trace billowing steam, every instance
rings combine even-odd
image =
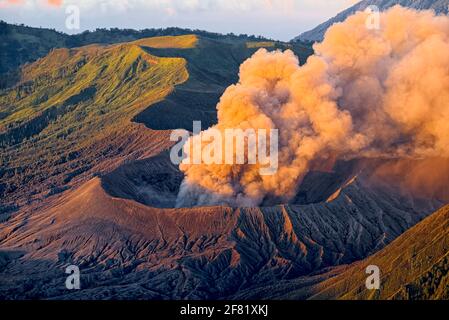
[[[298,60],[291,51],[279,52],[268,52],[262,48],[241,65],[239,83],[228,88],[218,104],[218,123],[214,128],[222,131],[226,128],[279,129],[279,168],[274,175],[261,175],[257,165],[207,165],[183,164],[179,167],[186,174],[177,201],[177,206],[224,204],[235,206],[257,206],[269,199],[288,200],[294,196],[297,187],[308,170],[312,161],[334,157],[341,159],[360,157],[387,157],[412,158],[449,157],[449,17],[435,16],[431,11],[419,12],[399,7],[395,7],[380,15],[380,30],[366,28],[367,13],[360,12],[329,29],[323,42],[315,45],[315,55],[311,56],[304,66],[299,66]]]

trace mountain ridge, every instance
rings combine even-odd
[[[405,232],[392,242],[374,254],[366,258],[348,265],[342,265],[321,270],[310,275],[290,280],[281,280],[274,284],[265,284],[249,290],[245,290],[234,297],[237,299],[308,300],[447,300],[449,296],[448,277],[449,265],[448,220],[449,207],[446,205]],[[380,290],[368,290],[365,283],[368,276],[366,269],[368,265],[380,267]]]
[[[239,41],[263,41],[272,40],[260,36],[227,34],[227,35],[199,30],[184,29],[174,27],[162,29],[148,29],[138,30],[113,28],[109,29],[103,29],[99,28],[94,31],[88,31],[78,34],[70,35],[51,29],[31,27],[23,25],[9,24],[3,21],[0,21],[0,58],[0,74],[8,74],[0,79],[0,88],[8,86],[10,78],[16,76],[15,73],[18,68],[25,63],[33,62],[47,55],[53,48],[73,48],[95,44],[103,44],[103,45],[129,42],[144,38],[166,36],[176,36],[193,34],[207,38],[215,39],[232,42]]]
[[[122,161],[128,156],[132,157],[147,150],[143,136],[151,137],[168,147],[168,133],[157,134],[148,130],[140,130],[140,125],[130,121],[132,117],[152,104],[162,99],[172,91],[174,86],[187,80],[186,62],[183,58],[172,57],[162,58],[151,55],[139,46],[132,44],[120,44],[109,46],[92,45],[74,49],[55,49],[46,57],[23,67],[21,80],[15,86],[0,92],[3,117],[0,121],[0,139],[2,146],[0,181],[2,196],[2,204],[12,202],[19,206],[23,204],[21,198],[28,192],[38,199],[46,198],[42,193],[53,189],[57,191],[70,185],[76,177],[92,173],[103,159],[107,162]],[[37,150],[30,154],[29,150]],[[58,61],[64,61],[63,66]]]
[[[294,41],[317,42],[322,41],[325,33],[329,27],[335,23],[343,22],[348,17],[358,11],[362,11],[371,6],[377,6],[381,12],[393,6],[398,5],[419,10],[433,10],[438,14],[448,14],[449,8],[449,0],[369,0],[364,0],[359,2],[347,9],[341,12],[334,17],[322,23],[313,29],[305,32],[291,40]]]

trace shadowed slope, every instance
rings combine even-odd
[[[284,50],[289,49],[295,52],[303,64],[312,53],[312,49],[299,43],[291,44],[279,42],[257,42],[235,41],[224,41],[200,37],[197,42],[195,47],[178,49],[174,47],[160,48],[149,43],[145,49],[152,55],[167,57],[181,57],[188,61],[187,68],[190,76],[186,82],[179,86],[165,99],[140,113],[135,117],[134,121],[143,123],[149,128],[158,130],[177,129],[182,128],[192,131],[192,121],[201,121],[203,130],[216,123],[217,119],[217,113],[216,106],[226,88],[238,81],[239,68],[242,63],[261,47],[265,47],[269,50]]]
[[[370,257],[349,267],[339,275],[319,285],[314,289],[320,291],[311,298],[320,299],[338,298],[343,299],[449,299],[448,277],[449,265],[449,206],[441,209],[414,227],[407,231],[384,249]],[[381,271],[381,290],[366,290],[365,283],[366,275],[365,270],[368,265],[377,265]]]
[[[170,145],[167,132],[156,133],[130,121],[132,117],[150,105],[162,99],[173,90],[174,86],[187,80],[186,60],[179,58],[162,58],[151,55],[137,45],[125,43],[111,46],[91,46],[74,49],[56,49],[44,58],[23,68],[21,80],[15,87],[0,92],[0,101],[2,116],[0,123],[0,144],[1,150],[0,191],[3,203],[13,202],[17,205],[23,204],[19,199],[23,196],[41,198],[44,192],[57,193],[70,185],[73,179],[81,175],[97,173],[108,166],[100,163],[104,160],[111,166],[107,170],[113,170],[116,165],[126,159],[135,159],[147,153],[148,148],[159,152]]]
[[[363,258],[383,247],[425,216],[428,212],[421,207],[415,209],[413,202],[387,191],[372,189],[364,180],[353,179],[344,186],[332,201],[307,205],[284,205],[261,208],[239,208],[215,207],[184,209],[156,209],[133,201],[112,197],[103,190],[100,179],[95,178],[79,188],[65,192],[61,197],[49,199],[44,207],[20,211],[1,224],[0,245],[7,258],[0,272],[0,296],[4,298],[124,298],[169,299],[266,298],[277,293],[284,294],[299,284],[314,284],[339,272],[317,276],[312,274],[328,267],[352,262]],[[112,186],[127,182],[132,183],[134,177],[133,165],[138,172],[149,171],[147,178],[152,179],[152,168],[160,168],[163,158],[159,157],[130,163],[111,174]],[[79,265],[82,273],[82,291],[68,292],[64,287],[64,267],[69,264]],[[123,181],[117,181],[118,177],[125,177]]]

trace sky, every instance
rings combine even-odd
[[[260,35],[274,39],[287,41],[334,16],[339,12],[357,2],[356,0],[77,0],[0,0],[0,19],[10,23],[16,23],[39,27],[51,28],[68,33],[75,33],[98,28],[109,28],[113,27],[138,29],[168,27],[174,26],[178,27],[205,30],[213,32],[226,33],[232,32],[238,34],[242,33]],[[73,4],[79,8],[79,29],[73,29],[67,28],[66,21],[73,12]]]

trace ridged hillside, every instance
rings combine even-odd
[[[42,59],[22,67],[15,85],[0,91],[0,147],[2,151],[0,158],[0,212],[11,212],[30,202],[58,194],[96,175],[102,175],[111,171],[125,161],[142,158],[146,155],[154,155],[170,146],[168,129],[190,128],[194,120],[202,120],[204,127],[216,122],[216,105],[225,88],[236,81],[240,64],[260,47],[265,46],[266,42],[254,42],[249,48],[245,40],[204,38],[193,35],[148,38],[112,45],[93,45],[70,49],[55,49]],[[311,52],[309,48],[300,44],[292,45],[276,43],[268,49],[293,49],[303,62]],[[142,123],[151,129],[143,128]]]
[[[390,190],[379,190],[370,186],[364,178],[355,178],[345,183],[337,193],[327,201],[305,205],[282,205],[258,208],[203,207],[182,209],[156,208],[142,200],[149,199],[162,207],[160,200],[168,201],[175,195],[176,177],[174,169],[167,165],[168,157],[163,154],[156,157],[126,163],[101,179],[95,178],[76,189],[67,191],[58,198],[49,198],[44,205],[21,210],[0,223],[0,299],[28,298],[69,299],[263,299],[284,297],[296,299],[305,299],[322,290],[313,286],[340,273],[348,267],[338,267],[364,258],[381,249],[432,211],[433,203],[394,193]],[[66,290],[64,286],[64,267],[69,264],[79,265],[83,276],[83,289],[75,292]],[[127,192],[134,192],[141,196],[139,204]],[[104,187],[110,191],[115,187],[113,197]],[[359,276],[364,280],[365,272]]]
[[[56,193],[67,187],[72,179],[91,169],[105,158],[109,161],[124,159],[131,153],[140,153],[149,146],[148,141],[141,141],[136,137],[141,136],[151,137],[154,133],[150,130],[140,130],[140,125],[131,123],[131,119],[141,111],[167,96],[175,86],[187,80],[189,76],[185,59],[174,57],[157,57],[150,54],[136,44],[126,43],[109,46],[101,46],[95,45],[73,49],[55,49],[48,56],[22,68],[20,81],[12,88],[0,92],[1,119],[0,124],[0,144],[1,148],[0,167],[0,192],[4,201],[18,199],[25,193],[32,193],[30,198],[43,192]],[[153,145],[167,136],[154,137]]]
[[[444,207],[417,225],[406,232],[384,249],[363,261],[355,264],[336,277],[322,283],[316,287],[320,292],[311,297],[317,299],[327,299],[331,298],[346,299],[410,299],[414,300],[429,299],[449,299],[448,275],[449,267],[449,207]],[[365,286],[366,275],[365,270],[368,265],[377,265],[381,271],[381,290],[367,290]]]

